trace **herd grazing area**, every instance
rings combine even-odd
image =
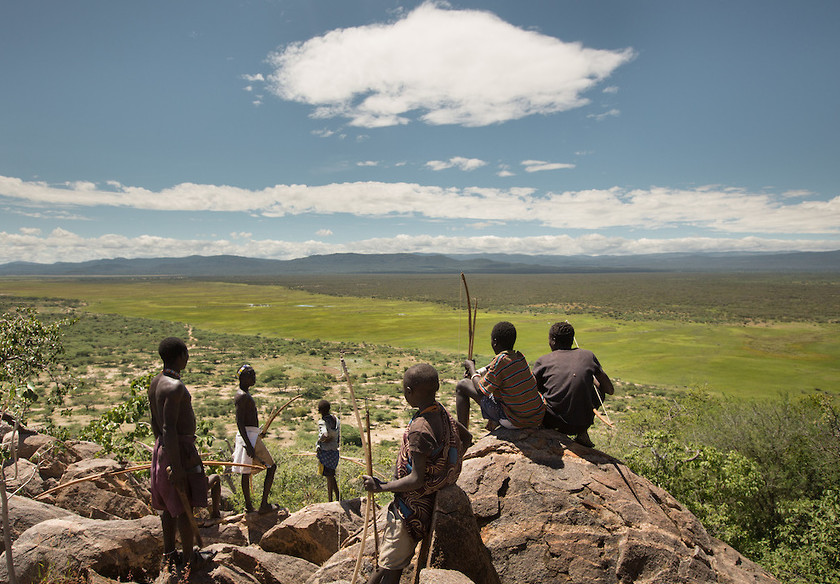
[[[460,277],[453,275],[308,275],[230,280],[142,277],[54,278],[0,278],[0,306],[5,313],[19,306],[33,306],[44,319],[71,316],[76,322],[64,330],[65,362],[75,384],[60,406],[37,402],[29,420],[63,427],[73,433],[125,398],[133,379],[160,369],[156,343],[165,336],[182,336],[191,348],[191,361],[183,375],[203,429],[222,446],[232,444],[235,431],[232,397],[237,385],[235,373],[241,363],[251,363],[257,371],[256,399],[261,418],[296,395],[302,395],[275,420],[271,433],[277,445],[291,445],[308,452],[314,443],[317,400],[325,396],[348,423],[353,419],[346,383],[341,373],[340,356],[343,352],[360,400],[369,407],[374,441],[392,447],[411,414],[401,395],[399,382],[406,367],[418,361],[431,362],[441,373],[440,400],[454,412],[453,382],[462,375],[467,348],[467,308]],[[787,398],[816,393],[840,395],[840,275],[625,273],[527,275],[467,274],[471,294],[478,304],[475,344],[475,361],[482,366],[491,359],[489,332],[498,320],[513,321],[518,331],[517,347],[531,363],[548,350],[547,335],[551,323],[567,319],[576,327],[578,346],[593,350],[618,389],[607,401],[608,415],[617,420],[654,400],[679,402],[682,395],[701,393],[758,400]],[[597,422],[593,435],[610,440],[614,430]],[[484,431],[477,411],[472,411],[471,430]]]

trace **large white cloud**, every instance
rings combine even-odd
[[[632,50],[613,51],[593,49],[513,26],[489,12],[470,10],[446,10],[429,1],[396,22],[335,30],[301,43],[293,43],[268,56],[274,70],[267,78],[268,89],[282,99],[315,105],[314,117],[347,117],[354,126],[377,127],[406,124],[416,115],[426,123],[480,126],[521,118],[533,114],[545,114],[572,109],[588,103],[583,94],[635,56]]]
[[[56,229],[45,235],[29,232],[9,233],[0,231],[0,264],[15,261],[50,263],[61,261],[77,262],[98,259],[157,257],[182,257],[192,255],[216,255],[227,254],[258,258],[291,259],[317,254],[344,253],[492,253],[570,255],[622,255],[676,252],[720,252],[727,251],[758,252],[787,251],[794,249],[805,251],[829,251],[838,248],[835,240],[790,240],[750,237],[732,238],[687,237],[663,239],[614,237],[596,233],[575,237],[567,235],[552,235],[527,237],[400,235],[388,238],[374,238],[344,243],[327,243],[315,240],[301,242],[250,239],[239,233],[230,240],[179,239],[147,235],[132,237],[115,234],[86,238],[64,229]]]
[[[692,189],[653,188],[628,190],[619,187],[555,193],[538,193],[532,188],[451,188],[410,183],[361,182],[320,185],[277,185],[259,190],[250,190],[237,187],[184,183],[159,191],[110,183],[103,190],[89,181],[56,186],[41,182],[0,176],[0,197],[53,208],[77,206],[104,206],[166,211],[201,211],[249,213],[266,217],[342,213],[363,217],[411,216],[440,219],[490,221],[503,217],[510,221],[532,221],[549,228],[594,230],[614,228],[662,229],[690,226],[716,233],[819,234],[840,234],[840,196],[826,201],[750,192],[738,189],[711,186]]]

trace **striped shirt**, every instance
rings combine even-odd
[[[504,413],[512,424],[518,428],[528,428],[541,426],[546,407],[543,396],[538,392],[536,381],[524,356],[518,351],[504,351],[497,354],[477,381],[480,392],[486,395],[492,395],[501,406]]]

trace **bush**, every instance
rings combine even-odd
[[[680,402],[661,400],[626,416],[624,420],[632,435],[625,455],[631,468],[669,491],[699,518],[711,533],[778,574],[784,580],[794,583],[838,583],[838,564],[840,560],[840,538],[837,527],[840,517],[840,409],[840,397],[819,393],[797,399],[783,398],[761,402],[718,398],[696,393],[682,396]]]
[[[771,551],[766,552],[760,560],[762,564],[783,580],[791,584],[840,584],[840,495],[839,491],[827,491],[821,498],[815,501],[805,499],[786,503],[781,508],[781,522],[776,531],[777,547]]]
[[[346,424],[342,424],[341,431],[341,441],[342,445],[350,445],[360,447],[362,446],[362,440],[358,429],[354,426]]]

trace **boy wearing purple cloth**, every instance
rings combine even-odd
[[[169,337],[160,342],[159,354],[163,362],[163,370],[152,379],[148,392],[152,429],[156,440],[152,457],[151,478],[152,507],[160,512],[163,536],[163,549],[165,566],[179,570],[187,566],[194,566],[210,558],[193,549],[194,536],[192,524],[192,508],[186,510],[182,502],[182,494],[192,507],[207,507],[208,479],[195,444],[196,421],[191,402],[191,395],[180,378],[180,373],[186,367],[190,354],[184,342],[177,337]],[[183,553],[180,558],[175,548],[176,528],[181,540]]]

